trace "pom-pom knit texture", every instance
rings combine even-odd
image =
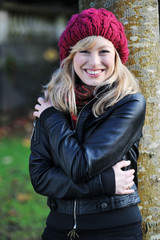
[[[98,9],[91,8],[86,10],[85,10],[78,14],[73,15],[68,23],[67,27],[61,35],[59,41],[60,55],[60,59],[61,61],[66,58],[69,54],[72,46],[73,46],[80,40],[86,38],[86,37],[95,35],[96,36],[101,36],[111,41],[119,54],[119,55],[123,64],[127,61],[129,52],[128,47],[127,39],[124,30],[123,26],[117,19],[113,13],[102,8]]]

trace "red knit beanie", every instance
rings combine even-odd
[[[59,44],[58,45],[60,49],[60,59],[61,61],[69,55],[72,46],[73,46],[80,40],[92,35],[101,36],[111,41],[119,54],[119,55],[123,64],[127,61],[129,52],[127,45],[127,39],[124,30],[123,26],[117,19],[113,13],[102,8],[98,9],[91,8],[86,10],[85,10],[78,14],[73,15],[68,23],[67,27],[61,35],[59,40]]]

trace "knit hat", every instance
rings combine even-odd
[[[123,64],[127,61],[129,52],[127,45],[127,39],[124,30],[123,26],[117,19],[113,13],[102,8],[98,9],[92,8],[85,10],[78,14],[73,15],[68,23],[67,27],[61,35],[59,41],[58,45],[60,49],[60,59],[61,61],[69,55],[72,46],[73,46],[80,40],[92,35],[101,36],[111,41],[119,54],[119,55]]]

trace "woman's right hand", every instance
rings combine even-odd
[[[130,169],[130,170],[123,171],[122,168],[125,167],[129,166],[132,163],[129,161],[124,160],[120,162],[119,162],[113,166],[114,171],[115,175],[115,194],[119,195],[130,194],[134,192],[134,190],[130,188],[132,187],[134,183],[133,178],[134,180],[134,175],[135,171],[134,169]]]

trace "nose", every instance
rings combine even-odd
[[[97,53],[93,53],[90,55],[89,62],[92,68],[96,68],[100,63],[100,57]]]

